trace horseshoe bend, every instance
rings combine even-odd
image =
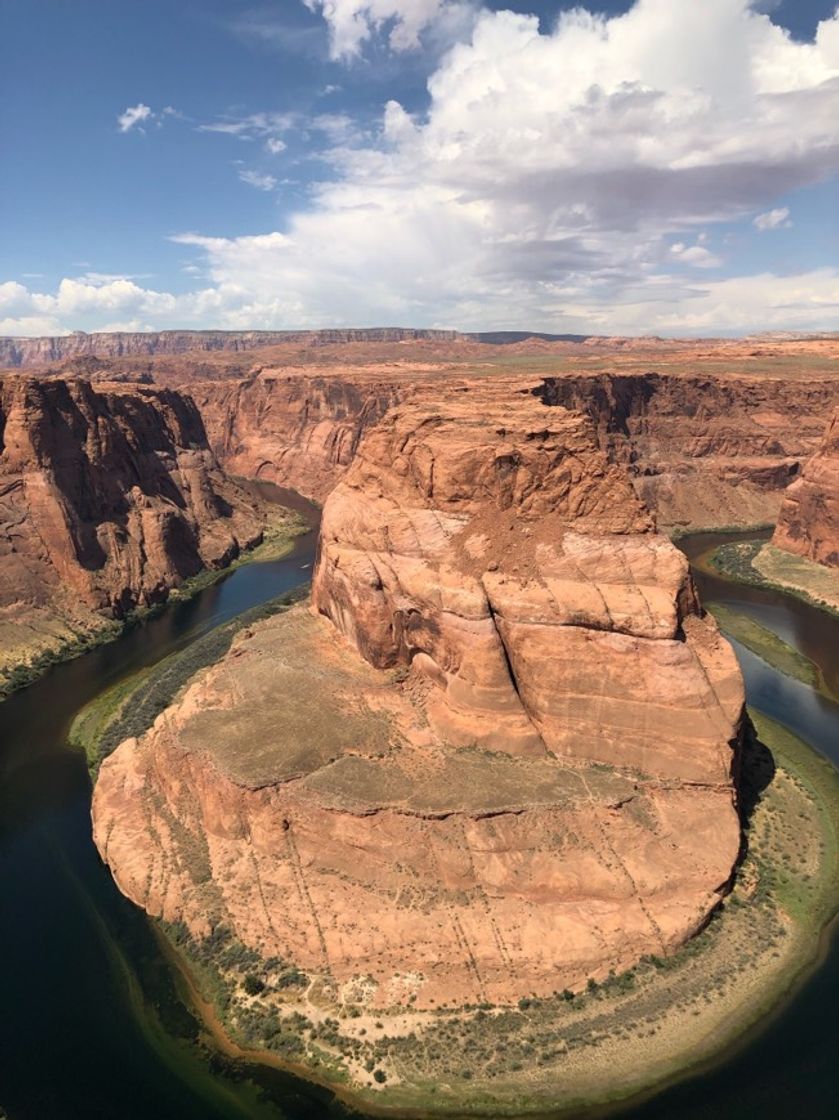
[[[698,602],[685,557],[655,527],[624,471],[600,449],[590,417],[532,395],[468,383],[445,391],[420,390],[365,433],[351,467],[326,500],[310,599],[243,628],[222,660],[193,676],[146,733],[123,743],[101,766],[93,802],[95,840],[123,892],[182,936],[204,944],[215,935],[282,972],[283,984],[316,986],[321,1006],[377,1016],[433,1015],[438,1008],[501,1007],[586,989],[646,959],[668,957],[703,927],[729,888],[741,846],[737,777],[744,722],[743,681],[732,649]]]

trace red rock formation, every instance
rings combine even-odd
[[[837,398],[836,380],[817,378],[806,384],[747,376],[714,376],[645,373],[569,374],[545,378],[493,378],[511,395],[531,390],[546,402],[582,410],[593,419],[601,447],[628,471],[637,491],[663,526],[700,527],[774,522],[783,492],[820,440],[824,412]],[[221,462],[233,473],[266,477],[322,501],[348,468],[362,433],[379,419],[386,407],[428,387],[432,374],[419,370],[411,377],[364,371],[316,375],[268,369],[258,376],[229,384],[220,381],[190,385],[205,421],[210,441]],[[449,393],[461,380],[454,369],[430,383]]]
[[[546,994],[628,966],[645,953],[670,952],[703,923],[729,881],[740,844],[731,769],[744,699],[734,653],[697,606],[684,557],[655,530],[620,467],[607,461],[586,418],[531,396],[468,387],[445,396],[430,392],[392,409],[363,439],[353,464],[326,504],[312,598],[320,618],[300,607],[241,633],[226,659],[194,680],[181,699],[140,739],[123,743],[102,766],[94,797],[94,836],[122,891],[153,914],[184,921],[200,936],[220,922],[265,955],[292,960],[341,994],[385,1007],[413,1001],[415,1008]]]
[[[24,656],[34,640],[36,649],[46,645],[27,631],[35,617],[46,640],[45,620],[53,615],[69,624],[91,625],[90,611],[119,616],[134,607],[162,600],[170,589],[205,566],[223,566],[261,535],[262,516],[255,503],[223,474],[207,446],[204,427],[192,400],[167,390],[124,388],[93,389],[87,382],[12,377],[0,380],[0,614],[4,627],[4,661],[13,654],[17,626]]]
[[[396,408],[367,436],[348,475],[333,491],[323,513],[320,554],[313,583],[313,603],[378,669],[413,664],[438,687],[428,710],[440,736],[450,741],[527,754],[573,756],[689,780],[726,782],[730,767],[728,747],[742,702],[742,686],[731,651],[710,622],[699,619],[685,558],[664,538],[653,533],[653,523],[622,472],[596,448],[590,424],[579,414],[538,405],[531,397],[466,390],[436,407],[429,395]],[[697,739],[696,749],[685,750],[685,736]]]
[[[454,341],[459,337],[457,332],[404,328],[375,328],[371,329],[331,329],[315,331],[211,331],[101,332],[89,333],[78,331],[62,336],[29,338],[17,337],[0,337],[0,368],[28,368],[51,363],[90,357],[109,359],[138,356],[193,354],[222,351],[241,352],[283,343],[303,344],[312,346],[359,341],[386,342],[431,339]]]
[[[839,567],[839,408],[833,414],[820,449],[806,464],[800,478],[791,484],[785,493],[772,543],[778,547],[830,567]]]
[[[339,377],[288,375],[275,372],[243,381],[196,384],[189,389],[203,417],[214,452],[233,475],[264,479],[295,490],[316,501],[322,501],[351,463],[361,436],[405,390],[397,384],[367,376],[356,381]]]

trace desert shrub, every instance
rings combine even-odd
[[[245,976],[243,986],[246,993],[251,996],[257,995],[264,991],[265,987],[264,981],[254,973],[249,973]]]

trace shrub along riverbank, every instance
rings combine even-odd
[[[825,695],[830,696],[818,666],[771,631],[745,614],[720,603],[711,602],[706,604],[707,609],[713,614],[724,634],[736,640],[778,671],[809,686]]]
[[[709,571],[752,586],[791,595],[832,614],[839,615],[839,572],[825,566],[785,552],[762,540],[749,540],[728,543],[718,546],[707,558],[703,557],[701,563]]]

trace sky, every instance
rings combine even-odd
[[[777,330],[839,330],[839,7],[827,0],[509,0],[0,0],[3,58],[0,76],[0,334],[30,336],[83,330],[278,329],[385,325],[665,336],[727,335]]]

